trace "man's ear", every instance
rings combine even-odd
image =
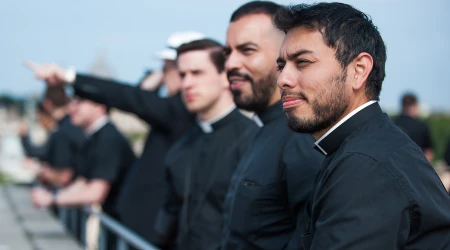
[[[373,66],[373,59],[371,55],[365,52],[362,52],[355,58],[351,64],[352,66],[352,70],[350,71],[352,84],[352,88],[355,90],[358,90],[362,88],[365,88],[365,84],[369,75],[372,70]]]

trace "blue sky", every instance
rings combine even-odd
[[[118,80],[135,84],[145,69],[160,67],[160,62],[152,57],[153,53],[164,47],[166,39],[171,32],[185,30],[197,30],[224,43],[226,28],[231,14],[235,9],[246,1],[234,0],[218,1],[204,0],[178,1],[128,0],[84,0],[72,1],[50,0],[0,0],[0,29],[1,33],[0,46],[0,93],[19,95],[38,93],[43,90],[43,84],[33,79],[30,71],[21,65],[24,59],[30,59],[39,62],[54,62],[63,66],[73,66],[82,71],[88,71],[97,53],[104,53]],[[450,110],[450,69],[448,61],[450,57],[450,0],[349,0],[345,1],[370,15],[379,29],[388,48],[387,74],[381,97],[382,106],[389,109],[396,108],[401,94],[405,91],[414,91],[425,105],[434,110]],[[275,2],[284,4],[301,3],[293,0]]]

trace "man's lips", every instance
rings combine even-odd
[[[230,83],[230,87],[233,91],[233,89],[237,89],[246,84],[250,82],[246,79],[241,77],[236,77],[232,76],[234,77],[229,77],[228,79]]]
[[[283,106],[283,108],[289,108],[300,104],[306,102],[306,100],[302,98],[298,97],[287,96],[282,98]]]
[[[195,95],[191,93],[188,93],[184,94],[184,97],[186,101],[192,101],[195,97]]]

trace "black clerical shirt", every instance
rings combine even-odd
[[[52,168],[59,169],[68,168],[72,169],[75,165],[76,161],[76,157],[78,153],[85,141],[85,137],[84,134],[80,128],[75,126],[71,123],[70,116],[66,115],[62,120],[58,121],[58,126],[55,132],[52,133],[48,139],[45,160]]]
[[[225,217],[222,249],[233,250],[243,249],[247,250],[256,249],[301,249],[302,244],[300,238],[309,219],[306,215],[305,210],[308,199],[313,187],[315,177],[321,165],[322,157],[313,147],[314,138],[308,134],[299,134],[289,130],[281,102],[277,102],[258,116],[264,125],[258,132],[246,154],[242,158],[232,179],[225,203]]]
[[[306,250],[351,250],[410,249],[430,249],[437,250],[450,249],[450,198],[436,173],[426,159],[418,146],[396,126],[387,115],[382,112],[376,101],[353,115],[348,115],[349,119],[336,126],[316,142],[316,148],[326,156],[321,171],[318,176],[313,194],[311,211],[311,222],[307,233],[302,238]]]
[[[401,128],[403,132],[407,134],[422,150],[427,149],[432,149],[433,147],[432,138],[430,130],[427,124],[415,118],[403,114],[398,117],[394,121],[397,126]]]
[[[240,159],[247,149],[251,140],[258,128],[254,122],[243,115],[236,108],[233,111],[218,121],[212,123],[210,132],[206,127],[203,131],[200,126],[196,127],[173,146],[167,155],[166,162],[167,183],[169,190],[165,203],[159,214],[156,225],[157,231],[169,241],[174,232],[178,234],[177,249],[190,249],[195,250],[204,249],[210,250],[219,248],[222,233],[223,217],[223,204],[231,177]]]
[[[159,97],[157,91],[146,91],[128,84],[123,84],[109,80],[96,78],[85,75],[77,74],[76,81],[73,86],[76,95],[128,112],[135,114],[151,126],[151,130],[147,137],[141,157],[133,164],[131,172],[120,197],[121,201],[119,207],[123,223],[152,243],[156,243],[157,236],[152,225],[154,225],[157,212],[161,206],[166,192],[166,185],[164,179],[164,158],[171,145],[195,125],[195,117],[185,107],[180,94],[166,98]]]
[[[128,142],[120,133],[115,126],[108,122],[96,132],[89,136],[78,157],[76,172],[77,177],[82,177],[88,180],[93,180],[97,179],[106,181],[111,185],[110,190],[105,200],[102,205],[103,210],[114,218],[119,219],[116,205],[117,197],[124,181],[128,173],[129,168],[135,159],[135,156]]]

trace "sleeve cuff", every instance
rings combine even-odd
[[[67,69],[65,76],[65,80],[68,85],[73,85],[75,83],[76,77],[76,71],[75,69],[71,67],[72,68]]]

